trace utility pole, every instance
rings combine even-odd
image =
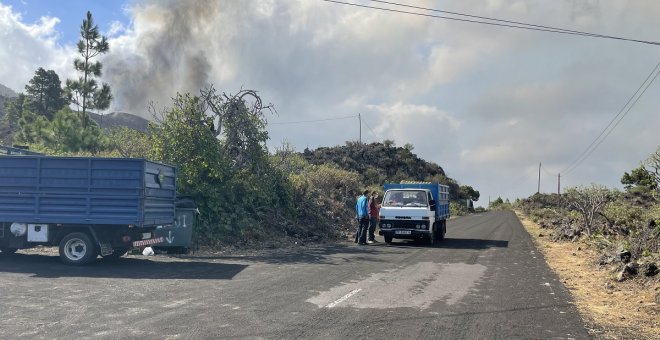
[[[540,193],[540,184],[541,168],[541,161],[539,164],[538,179],[537,194]]]
[[[558,181],[557,194],[560,195],[560,178],[561,174],[559,172],[558,177]]]
[[[361,115],[359,112],[358,116],[359,120],[359,143],[362,144],[361,135]]]

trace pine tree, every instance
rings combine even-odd
[[[89,125],[89,118],[87,112],[92,109],[103,110],[108,108],[112,99],[111,90],[108,84],[104,83],[100,86],[94,78],[102,75],[102,65],[99,61],[93,62],[92,59],[109,51],[109,44],[106,37],[100,35],[98,26],[94,24],[91,12],[88,11],[86,16],[80,28],[81,38],[77,45],[78,51],[81,57],[74,60],[74,68],[83,74],[78,80],[67,80],[66,88],[70,100],[78,106],[84,129]]]
[[[63,108],[66,104],[66,100],[63,96],[63,91],[61,87],[61,82],[58,75],[52,70],[47,71],[40,67],[36,71],[34,76],[25,87],[29,108],[36,113],[44,116],[52,120],[56,112]]]

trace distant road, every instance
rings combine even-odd
[[[309,338],[347,339],[360,338],[387,339],[527,339],[531,338],[580,339],[589,337],[568,292],[549,269],[512,212],[492,212],[454,219],[448,223],[447,239],[432,247],[405,241],[365,246],[348,243],[308,247],[292,250],[263,252],[258,255],[174,258],[134,256],[115,262],[102,261],[87,267],[70,267],[60,264],[54,254],[18,254],[12,257],[0,256],[0,338],[63,338],[69,336],[84,338],[196,339],[217,338],[269,338],[276,339]]]

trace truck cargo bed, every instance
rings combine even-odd
[[[142,227],[173,223],[175,212],[175,179],[176,171],[174,167],[141,159],[80,157],[29,156],[0,156],[0,222],[46,223],[55,224],[133,225],[137,227]]]

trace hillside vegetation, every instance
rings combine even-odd
[[[621,281],[638,277],[655,277],[659,273],[660,255],[660,194],[657,190],[660,186],[660,147],[642,165],[628,173],[624,173],[621,180],[626,190],[611,189],[597,184],[569,188],[562,194],[536,194],[526,199],[518,201],[514,204],[543,228],[549,230],[552,240],[560,242],[572,242],[583,241],[601,253],[598,265],[607,267],[616,272],[616,280]]]
[[[450,199],[456,204],[452,206],[454,214],[462,214],[466,212],[465,203],[467,199],[477,201],[480,195],[478,191],[467,185],[460,185],[457,180],[447,177],[442,167],[437,164],[420,158],[412,152],[414,147],[408,143],[402,147],[396,147],[394,141],[386,140],[382,143],[364,144],[356,142],[346,142],[345,146],[321,147],[314,150],[305,149],[302,154],[305,160],[312,164],[332,164],[344,170],[354,172],[360,175],[361,182],[373,190],[381,190],[384,183],[398,183],[405,180],[434,182],[438,182],[450,186]]]

